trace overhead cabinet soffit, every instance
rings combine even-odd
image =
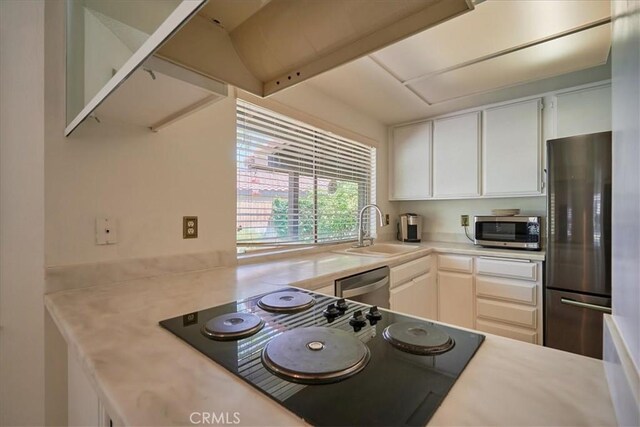
[[[210,0],[199,12],[155,53],[159,57],[262,97],[267,96],[375,51],[473,9],[472,0],[380,0],[376,1],[356,0],[283,0],[235,2],[231,0]]]

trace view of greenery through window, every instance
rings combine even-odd
[[[299,199],[297,215],[298,219],[298,225],[292,225],[289,220],[289,208],[287,199],[277,198],[273,201],[272,215],[273,225],[278,237],[289,237],[297,232],[300,240],[313,242],[315,235],[329,236],[333,240],[338,240],[354,236],[357,230],[358,196],[358,187],[356,183],[348,182],[339,182],[333,195],[326,190],[317,192],[317,232],[315,223],[316,215],[314,209],[314,193],[308,192]]]
[[[245,221],[239,221],[237,235],[237,242],[258,240],[267,242],[294,241],[313,243],[317,240],[333,241],[357,237],[357,218],[360,206],[358,183],[345,181],[339,182],[324,180],[319,181],[325,181],[325,185],[319,184],[316,192],[317,196],[317,204],[314,208],[314,202],[316,198],[312,189],[297,192],[297,208],[289,209],[289,200],[295,198],[297,189],[285,192],[281,191],[274,197],[264,196],[256,191],[252,191],[253,207],[253,215]],[[243,228],[243,222],[249,226]],[[256,216],[261,219],[257,223]]]

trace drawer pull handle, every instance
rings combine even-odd
[[[612,309],[609,307],[603,306],[587,303],[577,301],[570,299],[565,298],[561,298],[561,303],[578,307],[583,308],[599,311],[608,314],[612,314]]]
[[[523,259],[505,258],[499,257],[495,257],[481,256],[480,259],[492,260],[499,261],[515,262],[522,263],[531,263],[531,260]]]

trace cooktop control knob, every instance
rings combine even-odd
[[[354,331],[357,332],[361,330],[366,324],[366,321],[364,316],[363,315],[361,310],[356,310],[353,314],[352,318],[349,320],[349,324],[353,327]]]
[[[323,314],[327,319],[330,323],[331,322],[337,317],[341,315],[341,311],[337,308],[335,304],[332,303],[328,305],[328,306],[323,312]]]
[[[377,306],[372,306],[366,314],[366,317],[369,321],[371,326],[375,325],[376,323],[382,319],[382,315],[379,311]]]
[[[342,312],[346,311],[348,308],[349,307],[344,298],[342,298],[337,301],[336,305],[339,311],[340,310]]]

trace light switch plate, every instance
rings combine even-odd
[[[183,216],[183,239],[193,239],[198,237],[198,216]]]
[[[115,221],[114,219],[105,217],[96,217],[96,245],[106,245],[113,244],[117,243],[117,231]]]

